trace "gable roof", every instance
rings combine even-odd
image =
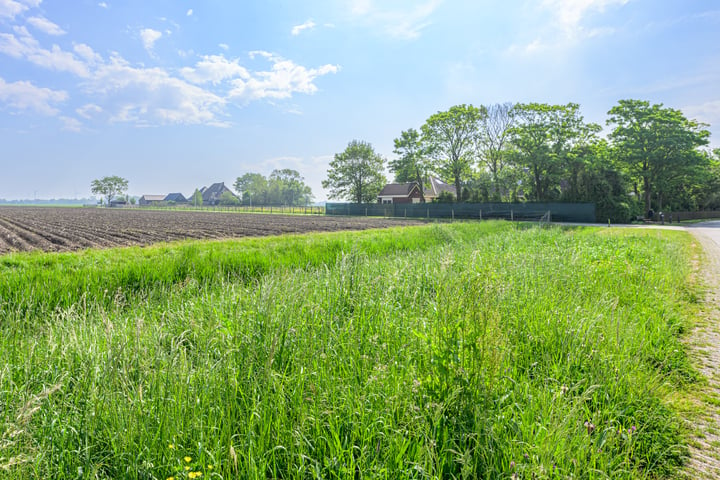
[[[161,201],[165,200],[166,196],[164,195],[144,195],[140,198],[145,200],[146,201]]]
[[[186,202],[187,200],[182,193],[169,193],[164,199],[164,201],[182,202]]]
[[[387,184],[377,196],[383,196],[402,197],[406,197],[410,195],[414,189],[418,188],[416,182],[408,182],[410,183],[394,184]]]
[[[430,189],[432,193],[432,196],[437,197],[443,192],[448,192],[455,196],[457,196],[456,186],[448,184],[434,177],[430,177]]]

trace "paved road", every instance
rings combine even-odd
[[[720,254],[720,221],[709,221],[686,226],[686,230],[694,236],[703,247],[704,253],[702,272],[707,288],[703,314],[688,341],[691,355],[702,374],[707,378],[707,386],[702,397],[698,400],[702,416],[690,427],[695,433],[690,449],[690,458],[686,470],[686,478],[696,478],[715,479],[720,478],[720,409],[717,401],[720,397],[720,311]]]

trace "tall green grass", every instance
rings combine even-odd
[[[663,399],[695,378],[678,337],[687,325],[686,308],[693,295],[688,285],[688,237],[678,232],[632,232],[621,235],[596,230],[520,229],[501,223],[468,223],[346,234],[331,234],[91,252],[73,255],[12,256],[2,260],[3,335],[0,345],[0,478],[190,478],[201,472],[204,478],[514,478],[640,478],[670,476],[684,454],[682,425]]]

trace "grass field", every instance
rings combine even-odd
[[[679,338],[688,325],[697,288],[689,283],[691,240],[683,231],[533,228],[497,222],[434,225],[395,229],[190,243],[63,254],[13,254],[0,257],[0,478],[135,478],[139,479],[236,478],[637,478],[670,476],[685,454],[682,425],[667,400],[696,379]]]

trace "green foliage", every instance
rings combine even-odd
[[[111,200],[118,194],[122,194],[128,189],[128,180],[118,176],[107,176],[100,179],[96,179],[91,182],[91,193],[98,195],[104,195],[106,198],[106,205],[109,205]]]
[[[436,160],[436,171],[455,184],[459,202],[463,197],[462,189],[464,182],[468,180],[475,158],[475,148],[480,122],[488,114],[484,106],[478,107],[463,104],[451,107],[448,111],[436,113],[429,117],[421,128],[422,134],[422,141],[427,145],[430,156]]]
[[[394,153],[400,157],[389,162],[390,171],[394,173],[395,177],[395,182],[401,183],[410,182],[414,182],[419,186],[421,195],[421,202],[425,202],[424,193],[424,185],[428,177],[430,165],[427,146],[423,144],[420,133],[416,130],[412,128],[402,132],[399,138],[394,139]]]
[[[346,199],[358,204],[362,203],[375,202],[378,194],[387,182],[383,173],[384,159],[376,153],[370,143],[363,141],[351,140],[344,152],[335,154],[334,158],[330,163],[330,168],[327,173],[328,178],[322,182],[322,187],[330,190],[329,198]]]
[[[221,194],[219,201],[219,205],[228,206],[233,206],[240,205],[240,201],[235,195],[228,191],[226,191]]]
[[[622,100],[609,111],[608,125],[615,125],[610,137],[615,148],[618,159],[624,166],[633,180],[642,184],[644,196],[644,211],[648,211],[653,205],[660,211],[664,206],[663,199],[669,197],[677,188],[682,192],[689,181],[697,180],[701,174],[705,157],[698,152],[698,148],[708,144],[709,132],[704,129],[705,125],[685,118],[681,111],[640,100]]]
[[[190,200],[190,204],[194,206],[202,206],[203,204],[203,199],[202,194],[199,189],[195,189],[195,190]]]
[[[582,148],[593,142],[600,127],[594,124],[585,124],[579,110],[579,105],[571,103],[566,105],[531,104],[517,104],[512,111],[517,123],[509,130],[513,149],[512,160],[517,166],[527,172],[527,181],[532,198],[537,201],[548,201],[557,200],[561,193],[561,179],[568,176],[568,172],[582,162]]]
[[[671,475],[683,452],[682,426],[663,398],[694,378],[679,336],[691,314],[685,301],[689,238],[683,232],[538,229],[485,221],[377,231],[211,242],[50,255],[12,255],[0,258],[0,334],[3,442],[3,478],[97,478],[186,478],[184,471],[203,472],[203,478],[511,478],[632,478]]]
[[[236,191],[241,192],[243,205],[276,205],[299,206],[307,205],[313,199],[311,188],[305,184],[304,178],[296,170],[288,169],[275,169],[268,178],[258,173],[248,173],[238,178],[234,184]]]

